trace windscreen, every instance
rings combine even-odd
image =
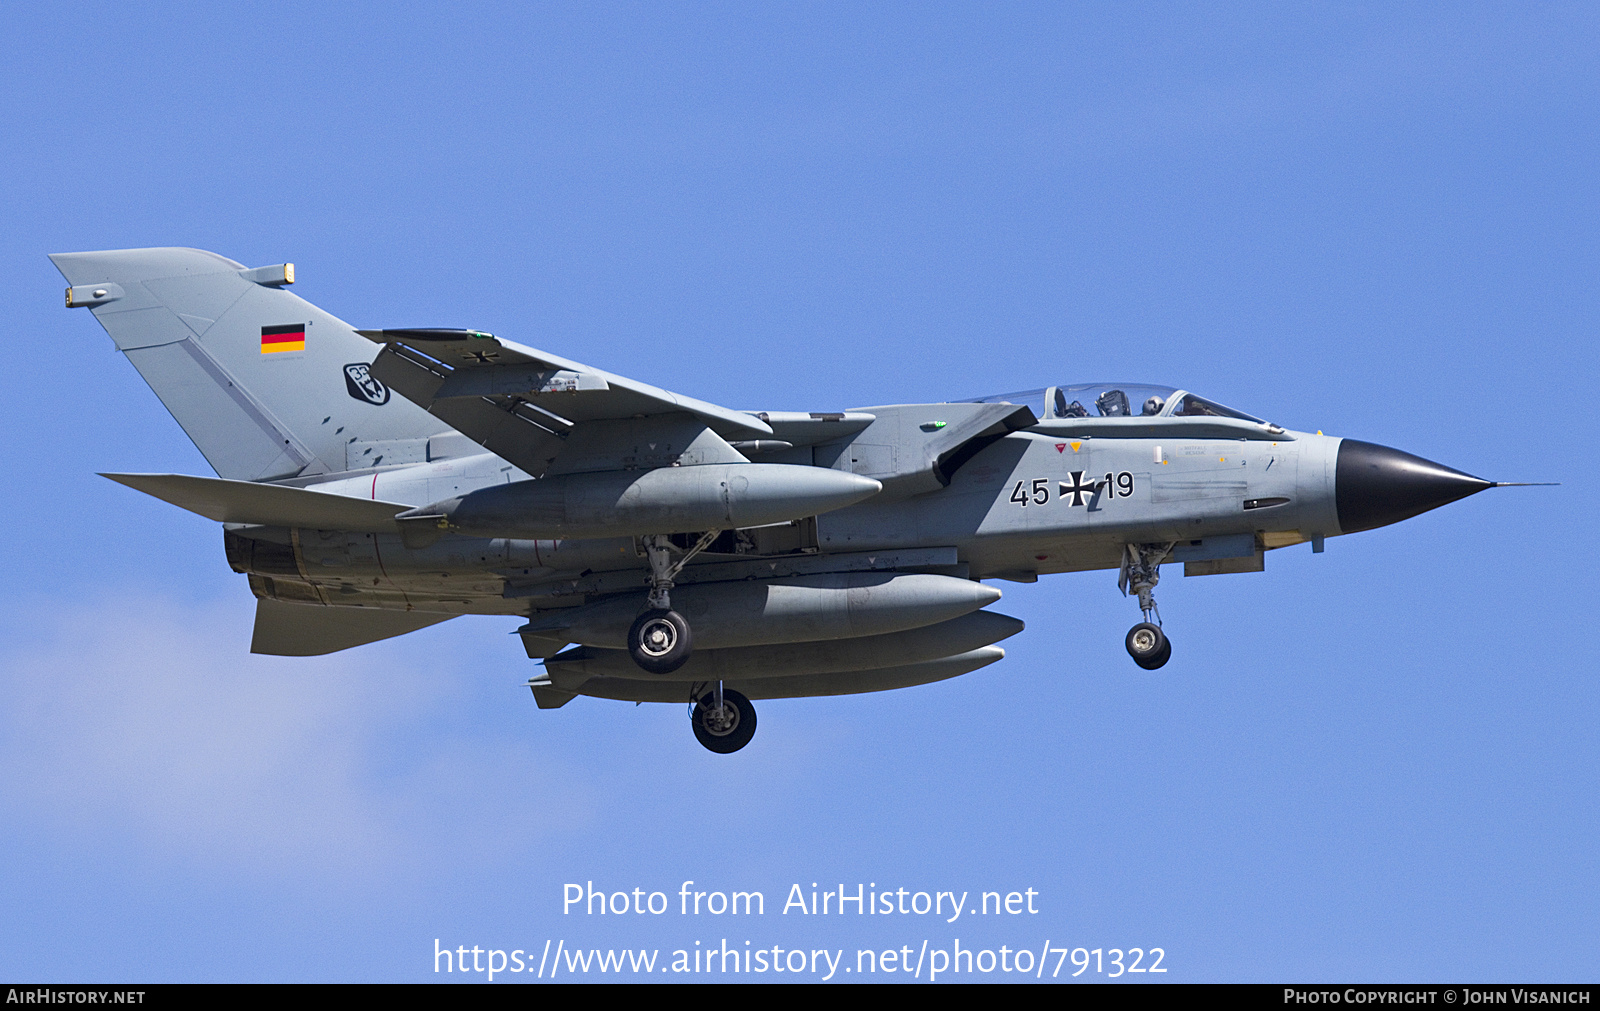
[[[1031,407],[1041,419],[1140,417],[1221,417],[1266,424],[1262,420],[1185,391],[1170,387],[1139,383],[1092,383],[1058,386],[975,398],[965,402],[984,403],[1012,403]]]

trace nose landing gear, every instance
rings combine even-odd
[[[1134,626],[1129,632],[1126,638],[1126,647],[1130,655],[1139,666],[1148,670],[1158,669],[1166,663],[1171,654],[1171,644],[1158,625],[1143,622]]]
[[[1118,587],[1126,596],[1131,589],[1137,596],[1144,620],[1129,631],[1125,641],[1126,648],[1137,665],[1146,670],[1155,670],[1166,664],[1171,655],[1171,644],[1161,628],[1159,612],[1153,597],[1153,590],[1159,581],[1159,566],[1174,545],[1167,544],[1127,544],[1119,576]]]

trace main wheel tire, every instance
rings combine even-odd
[[[1170,656],[1170,642],[1159,627],[1151,623],[1141,622],[1129,630],[1124,644],[1129,654],[1140,667],[1149,670],[1157,669],[1165,663]]]
[[[630,628],[628,638],[630,654],[638,666],[651,673],[665,674],[676,670],[686,662],[692,649],[692,638],[689,626],[685,619],[674,610],[649,610],[638,617]]]
[[[749,743],[755,733],[757,722],[755,710],[750,701],[740,693],[726,689],[722,691],[724,706],[721,715],[714,708],[714,693],[708,692],[697,701],[691,718],[693,731],[698,741],[710,751],[721,754],[729,754],[739,750]]]
[[[1164,666],[1169,660],[1171,656],[1172,648],[1170,639],[1164,639],[1163,644],[1158,654],[1153,658],[1142,665],[1145,669],[1152,670],[1158,669]]]

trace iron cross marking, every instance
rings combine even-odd
[[[473,351],[463,355],[463,359],[469,361],[474,361],[481,364],[488,364],[499,357],[498,353],[494,352]]]
[[[1092,498],[1098,487],[1096,482],[1084,482],[1084,471],[1071,471],[1072,481],[1070,485],[1065,481],[1059,482],[1060,490],[1059,497],[1066,498],[1069,494],[1073,497],[1070,506],[1079,506],[1084,504],[1086,498]]]

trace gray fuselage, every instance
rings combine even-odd
[[[762,461],[822,465],[887,480],[884,492],[860,504],[825,513],[811,521],[751,531],[699,556],[678,581],[748,579],[772,573],[774,560],[824,565],[828,556],[893,551],[881,568],[925,568],[980,579],[1028,580],[1050,573],[1119,567],[1124,544],[1173,542],[1172,561],[1239,556],[1339,534],[1334,476],[1340,439],[1221,419],[1046,421],[994,440],[962,464],[945,487],[896,490],[896,460],[911,454],[904,442],[874,441],[877,426],[893,418],[898,436],[922,417],[937,418],[946,404],[867,409],[879,420],[846,440],[783,451]],[[229,551],[237,568],[271,579],[256,589],[284,599],[460,613],[532,614],[634,589],[643,598],[647,567],[631,538],[541,540],[446,535],[427,547],[407,548],[398,535],[234,527],[229,542],[245,537],[265,543],[248,559],[237,545]],[[313,486],[323,490],[419,505],[529,478],[493,455],[483,455],[370,470]],[[914,552],[946,549],[921,561]]]

